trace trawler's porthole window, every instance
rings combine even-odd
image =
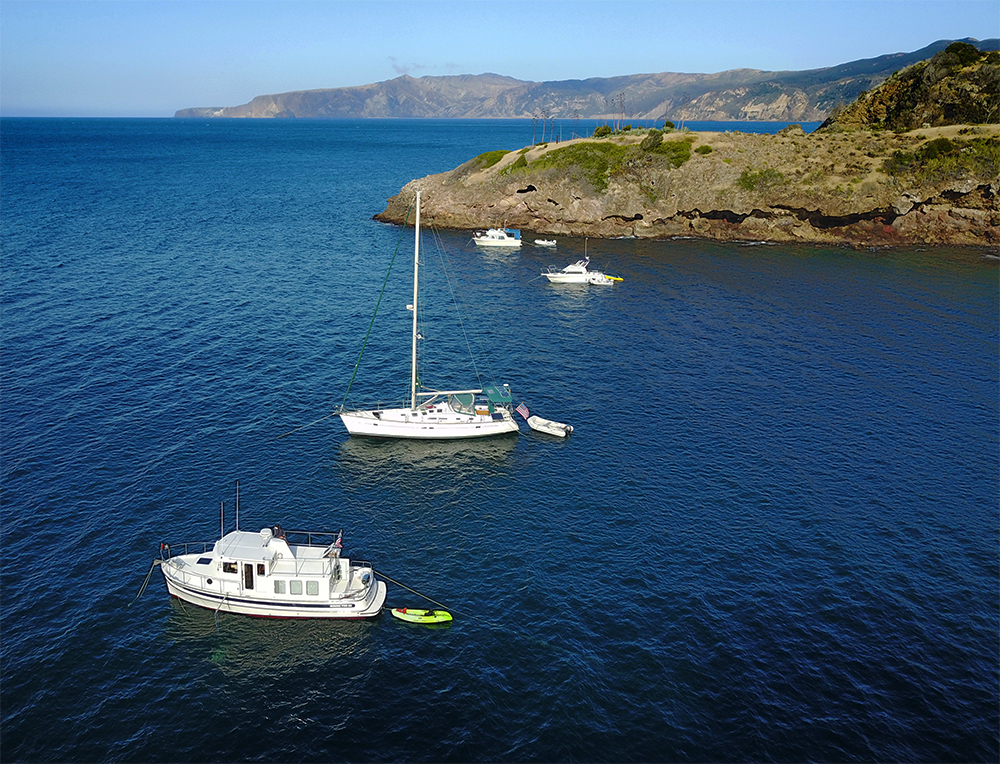
[[[274,594],[284,594],[286,590],[285,582],[281,580],[274,580]]]
[[[211,563],[212,559],[213,558],[207,557],[202,557],[197,560],[197,564],[200,565],[206,565]]]
[[[319,590],[318,581],[311,580],[306,582],[306,594],[316,596],[319,594]]]
[[[302,595],[302,581],[289,581],[290,585],[290,594],[295,595]]]
[[[208,580],[207,578],[207,585],[212,585],[213,581],[210,577]]]
[[[265,564],[261,563],[257,563],[257,576],[261,576],[265,575]]]
[[[231,573],[236,574],[238,571],[236,562],[223,562],[222,569],[224,573]]]

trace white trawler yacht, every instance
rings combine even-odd
[[[174,545],[161,544],[160,566],[170,595],[198,606],[216,611],[277,618],[358,619],[378,616],[386,600],[386,583],[377,579],[371,563],[350,560],[342,556],[342,533],[284,530],[278,525],[251,532],[239,531],[237,510],[237,530],[226,533],[217,541]]]
[[[435,440],[474,438],[520,432],[511,408],[512,398],[508,385],[449,391],[429,390],[418,383],[417,360],[419,278],[420,252],[420,191],[416,192],[416,208],[413,283],[413,303],[406,307],[413,312],[412,326],[409,406],[340,411],[339,415],[351,435],[388,438],[435,439]]]

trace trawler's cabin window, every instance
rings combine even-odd
[[[286,592],[286,588],[285,581],[279,580],[274,580],[274,594],[283,594]]]
[[[234,562],[222,562],[222,571],[225,573],[231,573],[236,574],[238,571],[237,564]]]
[[[289,582],[290,584],[290,594],[295,595],[302,595],[302,582],[294,580]]]
[[[265,575],[265,564],[263,563],[258,563],[257,566],[257,576],[261,576]]]
[[[311,595],[317,596],[319,593],[319,588],[318,581],[312,580],[306,582],[306,594]]]

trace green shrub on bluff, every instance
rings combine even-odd
[[[737,186],[746,191],[764,191],[777,186],[782,185],[786,182],[785,176],[779,171],[771,168],[766,168],[759,171],[755,171],[748,169],[744,170],[736,182]]]
[[[986,52],[981,52],[974,46],[964,42],[957,41],[950,44],[943,53],[939,53],[934,57],[939,60],[942,65],[955,69],[967,66],[978,61],[982,58],[986,56]]]
[[[557,150],[551,151],[530,165],[532,170],[559,169],[570,169],[579,168],[596,190],[603,191],[607,189],[609,174],[617,165],[619,165],[630,149],[613,143],[601,142],[583,142]]]
[[[650,151],[653,154],[665,157],[672,167],[679,167],[691,158],[691,143],[687,140],[672,140],[670,141],[664,141]]]
[[[510,152],[506,150],[494,150],[479,155],[474,160],[480,168],[485,169],[491,167],[499,162],[504,156]]]
[[[523,153],[515,161],[499,171],[499,175],[504,176],[509,175],[520,170],[526,169],[528,167],[528,163]]]
[[[904,176],[909,177],[921,183],[935,183],[968,176],[981,180],[991,180],[1000,175],[1000,139],[995,137],[979,138],[968,141],[957,139],[953,141],[942,137],[929,142],[915,151],[897,151],[883,163],[883,169],[888,175],[897,177]]]
[[[646,173],[666,164],[666,169],[678,167],[691,157],[691,144],[687,141],[665,141],[657,144],[654,137],[650,142],[625,146],[609,142],[583,142],[549,152],[529,165],[531,171],[552,169],[579,170],[597,191],[602,192],[606,190],[611,177],[630,179],[640,167]],[[644,145],[653,145],[652,149],[642,150]]]
[[[663,134],[660,130],[652,129],[640,144],[640,148],[645,151],[650,151],[655,149],[663,142]]]

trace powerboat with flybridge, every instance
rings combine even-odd
[[[491,228],[484,232],[480,231],[473,234],[474,243],[479,246],[500,247],[521,247],[521,241],[520,230],[507,228]]]
[[[599,271],[589,269],[590,258],[586,257],[559,270],[555,270],[552,265],[542,273],[550,283],[569,284],[583,284],[610,285],[622,280],[620,277],[609,276]]]
[[[362,619],[379,616],[386,599],[386,583],[377,579],[371,563],[342,557],[343,532],[287,530],[278,525],[263,528],[258,532],[240,531],[239,526],[239,490],[237,485],[236,529],[224,534],[224,506],[222,510],[222,535],[216,542],[161,544],[159,563],[169,594],[191,604],[216,611],[274,618],[315,619]]]

